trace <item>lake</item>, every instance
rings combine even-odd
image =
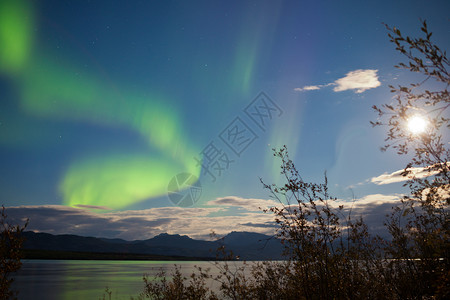
[[[18,300],[25,300],[37,299],[58,300],[101,299],[107,286],[112,292],[112,299],[130,299],[130,296],[136,296],[143,290],[144,284],[142,278],[144,274],[155,275],[161,268],[167,271],[168,276],[175,264],[181,267],[181,273],[187,277],[195,270],[195,265],[205,268],[211,267],[212,274],[218,274],[213,262],[197,261],[116,261],[67,260],[24,260],[21,270],[15,274],[13,288],[19,291]],[[231,264],[239,265],[243,262],[232,262]],[[210,282],[210,287],[215,287],[214,282]]]

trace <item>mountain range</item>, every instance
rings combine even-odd
[[[127,241],[122,239],[112,239],[80,236],[67,234],[63,235],[54,235],[47,233],[37,233],[29,231],[23,233],[25,240],[23,247],[25,250],[42,251],[75,252],[140,255],[150,255],[172,257],[215,259],[220,259],[224,257],[223,251],[218,251],[219,247],[225,249],[226,253],[232,252],[233,256],[243,260],[275,260],[282,259],[282,253],[283,247],[279,239],[262,234],[247,232],[232,232],[220,239],[215,241],[196,240],[184,235],[163,233],[150,239],[144,240]]]

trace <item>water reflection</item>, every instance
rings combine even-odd
[[[144,274],[155,275],[162,267],[169,275],[175,264],[181,267],[181,273],[187,277],[194,271],[195,265],[205,268],[211,267],[213,271],[215,265],[211,262],[159,261],[96,261],[38,260],[25,260],[21,269],[16,275],[13,288],[19,291],[19,299],[27,300],[36,299],[60,300],[85,299],[101,299],[106,286],[112,291],[112,299],[130,299],[130,296],[137,296],[142,290],[144,286],[142,278]]]

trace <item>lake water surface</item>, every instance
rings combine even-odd
[[[101,299],[107,286],[112,292],[112,299],[130,299],[130,296],[136,296],[143,290],[144,284],[142,278],[144,274],[155,275],[161,268],[167,271],[168,276],[175,264],[181,267],[181,273],[187,277],[195,270],[195,265],[205,268],[211,267],[212,274],[218,274],[213,262],[197,261],[190,262],[184,261],[106,261],[69,260],[24,260],[21,270],[14,276],[15,280],[13,288],[19,291],[18,300],[42,299],[49,300]],[[214,282],[210,282],[210,287],[214,287]],[[240,262],[233,262],[233,264],[240,264]]]

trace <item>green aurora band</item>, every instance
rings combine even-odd
[[[2,0],[0,3],[0,72],[14,76],[19,74],[27,64],[30,56],[33,42],[33,18],[32,7],[27,1],[7,0]]]
[[[22,109],[41,117],[65,120],[69,119],[114,127],[128,127],[139,133],[149,146],[149,150],[156,149],[158,154],[132,154],[126,155],[110,154],[106,157],[94,157],[75,162],[68,168],[60,187],[66,205],[75,206],[79,204],[105,206],[116,209],[125,207],[152,197],[164,195],[167,191],[167,184],[173,176],[181,172],[189,172],[199,177],[199,171],[193,158],[199,151],[188,147],[185,134],[181,132],[182,125],[176,113],[167,106],[162,105],[160,101],[151,100],[146,97],[140,97],[130,93],[123,96],[103,86],[93,78],[81,78],[68,66],[62,69],[47,63],[41,66],[35,66],[31,70],[37,70],[25,76],[22,98]]]
[[[64,199],[64,204],[69,206],[84,205],[106,206],[113,209],[123,208],[138,202],[165,194],[168,183],[173,176],[181,172],[190,172],[199,178],[200,172],[193,158],[200,151],[187,143],[187,135],[182,130],[182,123],[178,114],[168,105],[169,101],[160,96],[143,97],[138,93],[121,93],[92,76],[80,76],[77,69],[64,62],[56,62],[49,58],[31,51],[33,21],[32,7],[28,1],[3,1],[0,5],[0,71],[14,79],[20,90],[20,107],[24,112],[43,119],[64,120],[88,123],[115,128],[120,127],[129,128],[139,133],[149,146],[149,154],[106,154],[100,157],[91,157],[73,162],[67,169],[59,187]]]
[[[90,159],[84,160],[72,165],[69,169],[60,187],[63,193],[66,204],[74,206],[80,204],[87,205],[106,206],[110,208],[122,208],[130,205],[142,200],[167,193],[167,185],[173,176],[177,174],[183,169],[194,173],[197,168],[193,165],[187,170],[185,165],[177,164],[171,161],[145,155],[110,155],[103,158],[95,157]]]

